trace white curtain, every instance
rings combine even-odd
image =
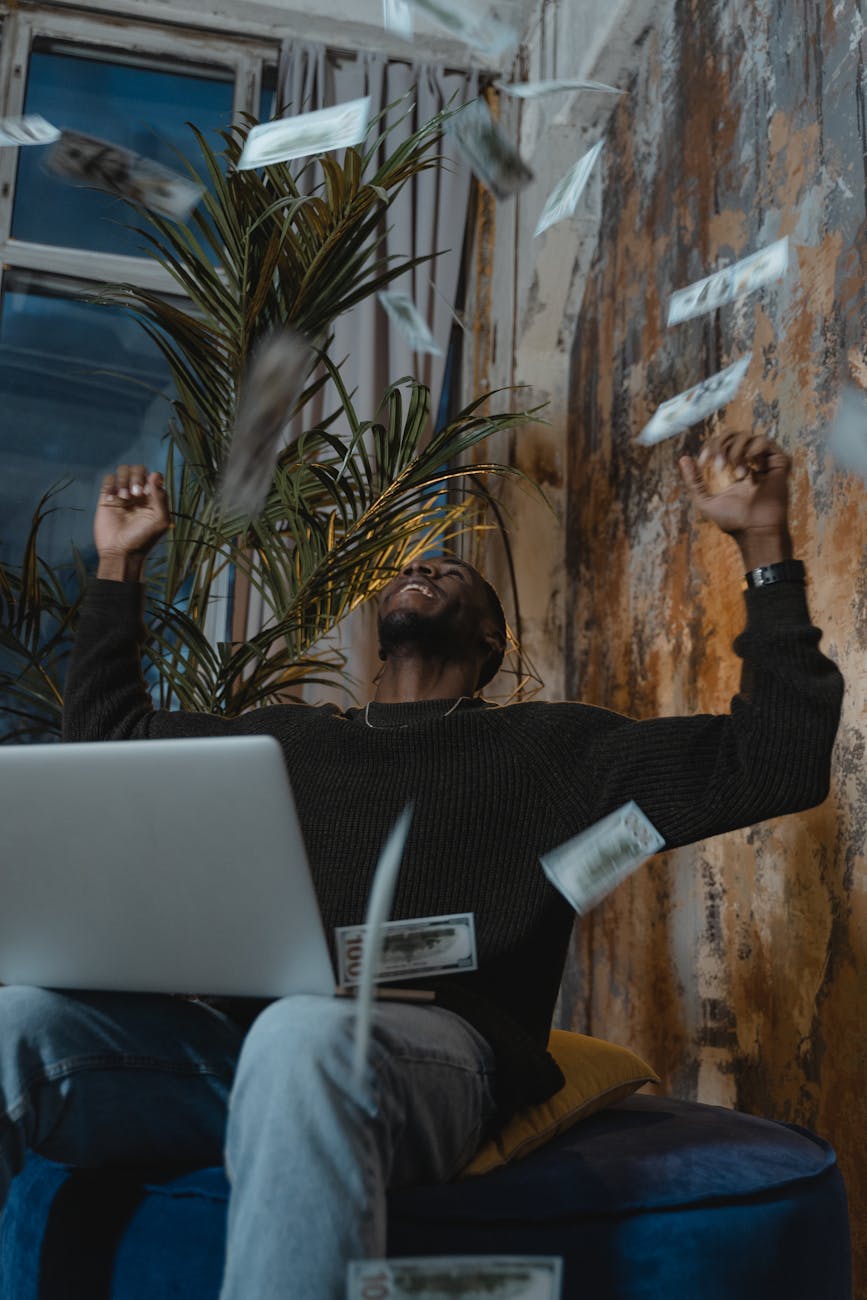
[[[346,357],[341,374],[361,419],[372,419],[387,385],[409,374],[430,388],[434,416],[440,397],[457,288],[470,192],[471,175],[447,137],[437,149],[449,161],[410,180],[387,213],[389,231],[384,251],[406,257],[438,252],[442,255],[392,282],[390,288],[408,293],[428,323],[444,356],[415,355],[400,332],[393,327],[375,297],[367,299],[335,323],[331,356],[338,361]],[[384,123],[400,123],[389,136],[384,149],[390,152],[441,109],[466,102],[477,94],[478,73],[392,60],[375,53],[338,51],[294,40],[283,43],[274,102],[286,117],[370,95],[372,116],[392,105]],[[348,619],[334,641],[349,658],[349,671],[359,682],[358,692],[363,700],[378,663],[372,611],[366,606]],[[251,590],[247,621],[248,637],[261,628],[264,613],[255,592]],[[318,699],[330,698],[344,707],[351,702],[348,693],[317,688],[307,693]],[[305,413],[305,424],[318,416],[311,405]]]

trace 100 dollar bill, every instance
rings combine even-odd
[[[533,99],[564,91],[587,90],[623,95],[625,92],[604,83],[582,79],[563,78],[526,82],[503,83],[498,81],[493,84],[501,92],[513,97]]]
[[[747,295],[782,277],[788,266],[788,238],[784,237],[762,250],[673,294],[669,300],[668,325],[670,326],[700,315]]]
[[[116,195],[156,213],[178,221],[185,221],[201,198],[203,187],[195,181],[119,145],[84,133],[62,130],[45,161],[49,172],[70,182],[77,182]]]
[[[15,147],[20,146],[45,145],[60,139],[61,131],[39,115],[24,115],[24,116],[0,118],[0,147]]]
[[[254,518],[265,502],[273,480],[283,432],[302,392],[304,379],[313,362],[313,353],[305,339],[289,330],[283,330],[263,340],[254,353],[244,380],[219,494],[220,505],[224,511],[248,518]]]
[[[383,0],[383,26],[406,40],[412,40],[414,32],[413,12],[408,0]]]
[[[477,960],[474,913],[467,913],[385,922],[382,927],[382,947],[375,978],[379,982],[393,981],[450,974],[477,969]],[[337,951],[339,984],[350,987],[359,983],[367,933],[366,925],[338,927],[335,932]]]
[[[855,473],[867,482],[867,398],[862,390],[849,383],[842,390],[828,441],[829,448],[838,466],[845,471]]]
[[[563,176],[547,199],[534,232],[534,237],[565,217],[573,215],[594,166],[603,146],[603,142],[599,141]]]
[[[494,121],[484,99],[474,99],[447,120],[445,130],[455,140],[476,176],[499,199],[505,199],[532,182],[533,174],[515,148]]]
[[[348,1267],[347,1300],[560,1300],[562,1287],[562,1261],[559,1257],[537,1256],[496,1256],[492,1255],[352,1261]]]
[[[238,171],[266,166],[336,149],[350,147],[362,141],[366,134],[371,100],[366,97],[335,106],[257,125],[250,130],[237,165]]]
[[[518,44],[518,35],[515,30],[490,13],[485,12],[470,0],[410,0],[416,9],[430,18],[457,39],[477,50],[495,57],[500,56]]]
[[[391,322],[401,331],[414,351],[421,354],[426,353],[441,356],[442,352],[427,323],[408,294],[397,291],[380,291],[378,297]]]
[[[541,863],[547,877],[580,915],[586,914],[648,858],[665,846],[664,838],[635,802],[629,801],[609,815],[542,857]]]
[[[747,355],[728,367],[662,404],[637,438],[639,444],[652,445],[686,429],[726,405],[735,395],[748,369],[751,358]]]

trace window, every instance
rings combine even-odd
[[[52,565],[70,556],[70,541],[92,557],[91,518],[100,476],[118,462],[142,462],[160,468],[171,392],[168,371],[160,352],[137,324],[120,311],[93,300],[105,283],[128,282],[173,295],[178,287],[146,253],[145,241],[130,225],[132,210],[106,193],[68,185],[46,171],[43,148],[0,149],[0,560],[18,562],[36,503],[52,482],[72,480],[42,532],[42,553]],[[28,9],[5,18],[0,66],[0,110],[5,116],[37,112],[55,125],[104,138],[178,170],[180,155],[197,156],[189,121],[210,137],[243,111],[269,116],[277,48],[256,42]]]

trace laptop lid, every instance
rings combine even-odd
[[[0,747],[0,983],[126,991],[277,997],[297,993],[334,993],[333,971],[281,749],[272,737],[215,738]]]

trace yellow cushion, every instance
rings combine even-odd
[[[495,1137],[484,1145],[460,1174],[461,1178],[483,1174],[525,1156],[585,1117],[624,1098],[648,1082],[660,1083],[659,1078],[641,1058],[629,1050],[603,1040],[560,1030],[552,1030],[548,1049],[563,1072],[566,1081],[564,1087],[545,1102],[519,1110]]]

